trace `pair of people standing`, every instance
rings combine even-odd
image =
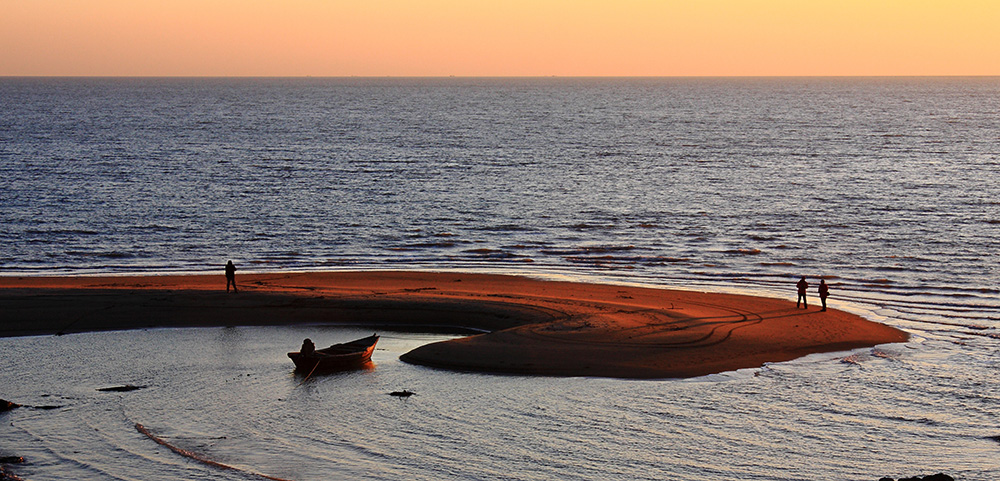
[[[807,296],[806,296],[809,285],[804,276],[796,284],[798,291],[798,297],[796,307],[798,308],[801,303],[804,308],[808,309],[807,300]],[[826,300],[829,295],[829,289],[825,281],[821,279],[818,289],[819,296],[821,300],[822,306],[821,311],[826,311]]]

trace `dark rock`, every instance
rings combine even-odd
[[[24,462],[23,457],[15,456],[5,456],[0,458],[0,463],[7,464],[19,464]]]
[[[935,474],[922,477],[920,476],[915,476],[911,477],[901,478],[897,481],[955,481],[953,477],[950,476],[943,473],[939,473]],[[883,478],[879,481],[892,481],[892,478]]]
[[[15,403],[1,399],[0,400],[0,412],[9,411],[22,406]]]
[[[23,481],[23,479],[7,471],[0,465],[0,481]]]
[[[136,386],[128,384],[129,385],[116,386],[101,388],[97,389],[97,391],[106,392],[125,392],[132,391],[145,388],[147,386]]]
[[[954,481],[954,478],[950,476],[943,473],[939,473],[927,476],[922,479],[922,481]]]
[[[894,479],[890,477],[882,477],[884,478],[880,478],[879,481],[894,481]]]

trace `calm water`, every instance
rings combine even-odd
[[[945,471],[969,479],[996,479],[1000,474],[997,376],[1000,372],[1000,255],[1000,78],[950,79],[5,79],[0,81],[0,275],[220,271],[228,258],[247,271],[366,269],[451,269],[786,296],[799,275],[825,276],[833,289],[833,305],[906,330],[915,336],[908,344],[827,355],[697,380],[640,382],[583,378],[547,379],[446,373],[398,363],[398,354],[441,336],[386,333],[372,371],[313,379],[300,386],[284,353],[308,336],[328,344],[358,333],[309,329],[166,330],[1,340],[0,398],[61,408],[0,414],[0,454],[30,458],[17,472],[30,479],[248,479],[182,458],[135,432],[134,422],[186,449],[251,472],[298,480],[338,474],[351,478],[467,479],[871,479]],[[150,387],[129,393],[98,393],[95,388],[130,382]],[[405,387],[419,394],[405,401],[384,394]]]
[[[384,332],[371,371],[303,378],[295,375],[285,353],[308,336],[324,344],[365,336],[371,332],[316,327],[155,330],[0,340],[5,365],[0,380],[5,396],[33,406],[62,406],[52,410],[22,409],[0,416],[0,453],[24,456],[30,463],[19,470],[26,479],[163,480],[186,479],[256,479],[250,472],[291,480],[327,479],[675,479],[698,480],[739,479],[782,480],[823,479],[873,480],[885,475],[929,474],[943,470],[964,479],[991,480],[1000,475],[997,415],[1000,366],[988,344],[966,346],[928,339],[857,352],[845,362],[846,354],[813,356],[764,368],[683,381],[635,381],[583,378],[535,378],[452,373],[403,364],[397,357],[415,346],[443,337]],[[178,456],[135,431],[135,422],[182,449],[243,471],[225,471]],[[126,393],[100,392],[96,389],[127,384],[149,387]],[[403,388],[417,393],[406,400],[387,394]]]

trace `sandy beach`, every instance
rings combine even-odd
[[[839,351],[907,340],[906,332],[833,309],[821,313],[815,304],[807,310],[795,308],[793,285],[788,299],[609,285],[546,281],[514,276],[455,273],[377,271],[368,272],[280,273],[238,275],[239,294],[226,293],[224,275],[101,277],[0,277],[0,336],[52,335],[100,330],[249,325],[357,325],[381,328],[476,329],[490,332],[423,346],[403,355],[403,361],[447,369],[533,375],[590,376],[625,378],[683,378],[754,367],[793,359],[812,353]]]

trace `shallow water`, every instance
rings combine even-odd
[[[345,479],[767,479],[870,479],[945,471],[962,479],[997,479],[997,467],[1000,391],[994,381],[1000,372],[995,356],[974,354],[984,349],[993,352],[992,342],[977,340],[967,345],[924,339],[847,353],[814,355],[792,362],[689,380],[636,381],[592,378],[539,378],[446,372],[401,363],[397,356],[420,344],[449,336],[384,332],[370,370],[309,377],[294,374],[286,354],[308,336],[323,345],[371,334],[366,330],[315,327],[238,327],[110,332],[0,340],[6,365],[0,377],[5,397],[27,405],[60,407],[49,410],[23,408],[1,415],[0,454],[24,456],[29,462],[16,470],[27,479],[255,479],[252,473],[297,480],[334,476]],[[178,455],[136,431],[137,422],[165,441],[208,460],[237,468],[228,471]],[[127,384],[146,387],[132,392],[101,392],[96,389]],[[417,393],[407,399],[388,395],[403,388]]]
[[[247,271],[370,269],[433,269],[525,274],[542,278],[688,288],[793,298],[797,276],[825,277],[832,288],[832,305],[912,332],[907,344],[829,355],[694,380],[631,381],[579,378],[556,379],[450,373],[401,364],[397,355],[441,336],[386,333],[372,371],[311,379],[300,386],[284,353],[308,337],[327,344],[368,333],[331,329],[325,342],[315,328],[250,328],[143,331],[0,340],[0,399],[62,408],[0,414],[0,454],[24,455],[30,463],[16,469],[28,479],[248,479],[242,471],[224,471],[181,457],[135,431],[135,422],[176,445],[245,471],[298,480],[340,473],[349,478],[663,479],[874,479],[943,471],[969,479],[997,479],[997,348],[1000,342],[1000,176],[1000,78],[777,79],[2,79],[0,83],[0,275],[220,272],[228,258]],[[128,393],[99,393],[96,388],[126,383],[150,386]],[[419,392],[405,401],[385,394],[399,388]]]

